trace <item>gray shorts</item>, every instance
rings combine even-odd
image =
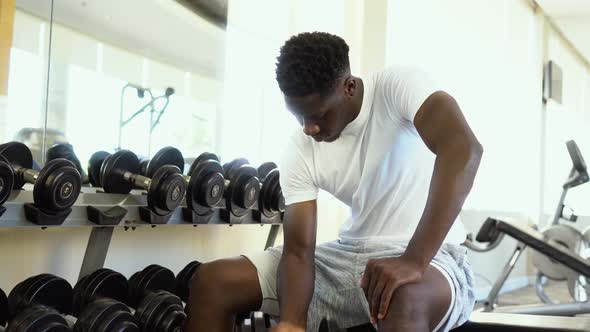
[[[315,255],[316,276],[314,293],[308,312],[307,331],[318,331],[320,320],[324,317],[338,321],[341,327],[351,327],[369,322],[369,306],[364,294],[358,283],[369,259],[399,256],[405,252],[407,243],[394,242],[382,240],[356,241],[345,241],[340,240],[317,245]],[[451,306],[435,331],[448,331],[464,323],[469,318],[475,303],[473,271],[466,257],[467,249],[459,245],[444,244],[430,264],[439,270],[448,280],[452,293]],[[282,253],[282,247],[276,247],[257,254],[245,256],[256,266],[264,301],[260,310],[271,315],[279,316],[279,310],[276,283],[277,269]]]

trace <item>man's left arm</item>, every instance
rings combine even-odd
[[[419,109],[414,118],[414,125],[428,148],[436,155],[436,159],[426,206],[415,232],[404,254],[400,257],[383,260],[369,261],[360,284],[369,299],[372,319],[383,319],[395,290],[402,285],[420,281],[429,264],[442,245],[445,238],[461,210],[463,204],[472,186],[484,150],[467,123],[456,101],[447,93],[440,91],[429,96]]]

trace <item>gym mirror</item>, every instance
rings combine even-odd
[[[0,130],[1,142],[16,140],[26,143],[33,152],[36,161],[40,161],[43,147],[43,130],[45,122],[48,56],[49,52],[49,33],[51,25],[51,1],[23,0],[1,0],[0,5]]]
[[[222,2],[210,1],[133,0],[54,0],[47,119],[47,149],[58,143],[70,143],[84,170],[91,155],[96,151],[103,150],[111,153],[119,149],[129,149],[142,158],[148,158],[163,146],[173,146],[182,151],[185,157],[194,157],[206,150],[214,150],[217,104],[222,84],[225,41],[226,8]]]

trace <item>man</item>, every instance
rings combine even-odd
[[[281,164],[281,184],[286,204],[283,248],[272,248],[258,255],[220,260],[201,265],[192,285],[187,331],[230,331],[236,313],[257,310],[281,316],[275,332],[317,331],[320,319],[327,316],[345,327],[371,322],[381,331],[447,331],[463,323],[468,317],[474,303],[472,272],[463,247],[459,246],[465,240],[465,232],[460,222],[455,222],[472,185],[483,151],[453,98],[441,90],[422,72],[405,68],[391,68],[363,78],[351,76],[347,44],[340,37],[325,33],[313,32],[294,36],[281,48],[276,69],[276,77],[288,108],[304,128],[292,136],[285,158]],[[316,197],[319,189],[326,190],[351,207],[352,217],[340,229],[338,241],[316,246]]]

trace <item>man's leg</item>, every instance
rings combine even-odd
[[[407,284],[402,286],[396,290],[391,301],[388,312],[384,320],[378,322],[379,332],[385,332],[412,331],[421,332],[429,332],[434,330],[445,317],[450,308],[453,294],[448,280],[438,269],[430,265],[423,277],[421,283]]]
[[[200,265],[192,280],[190,295],[187,305],[189,314],[184,332],[198,332],[202,331],[215,332],[229,332],[233,330],[236,313],[259,310],[262,302],[262,294],[256,267],[247,259],[243,257],[238,257],[227,259],[222,259]]]

